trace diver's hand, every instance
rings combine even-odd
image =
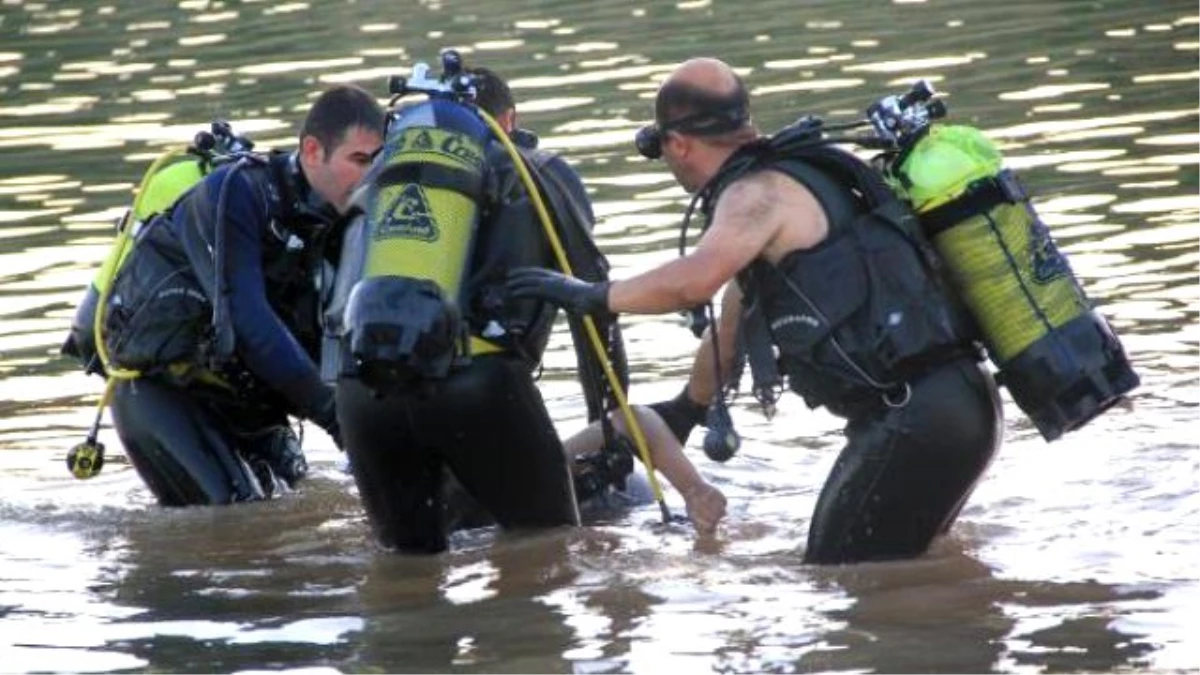
[[[708,406],[694,402],[689,396],[686,384],[683,391],[673,399],[653,403],[648,406],[661,417],[681,445],[686,445],[690,433],[697,425],[705,423]]]
[[[589,282],[548,269],[532,267],[524,267],[511,270],[507,276],[506,289],[511,298],[532,298],[542,300],[561,307],[571,314],[602,316],[610,314],[608,307],[608,297],[609,282]]]
[[[715,532],[717,525],[726,513],[727,499],[719,489],[706,482],[703,482],[682,494],[685,502],[686,510],[698,534],[703,535],[710,535]]]
[[[344,450],[336,409],[335,399],[331,387],[327,396],[318,407],[310,414],[309,419],[324,430],[331,438],[339,450]]]

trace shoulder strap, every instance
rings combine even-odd
[[[266,158],[270,179],[267,193],[269,198],[268,209],[274,211],[280,221],[287,222],[295,215],[297,201],[300,197],[295,192],[295,187],[290,176],[291,168],[291,153],[276,150],[271,152]]]
[[[736,339],[735,368],[734,382],[740,379],[741,371],[745,364],[749,364],[752,380],[752,392],[768,420],[774,415],[777,402],[783,388],[783,379],[780,374],[768,320],[762,309],[754,279],[756,273],[752,270],[739,275],[738,282],[743,292],[743,298]]]

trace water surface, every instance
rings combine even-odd
[[[1200,605],[1197,378],[1198,89],[1196,5],[1181,1],[853,2],[849,0],[663,1],[193,1],[173,3],[2,0],[0,18],[0,670],[19,672],[171,672],[323,669],[406,672],[779,672],[812,671],[1015,672],[1200,670],[1194,627]],[[599,527],[522,538],[481,533],[457,539],[454,552],[428,559],[382,554],[371,545],[354,488],[327,438],[313,440],[314,480],[289,499],[229,509],[162,510],[154,506],[105,426],[111,464],[92,482],[74,482],[62,465],[66,449],[83,437],[102,385],[55,356],[77,299],[111,241],[112,229],[145,165],[168,145],[186,141],[213,117],[227,117],[266,147],[291,145],[299,117],[323,85],[353,81],[385,95],[385,79],[449,45],[509,76],[520,100],[521,120],[577,166],[595,201],[598,237],[622,278],[672,258],[685,196],[661,165],[637,158],[629,140],[650,115],[651,97],[662,76],[684,57],[715,54],[736,66],[750,85],[758,125],[771,130],[807,112],[836,120],[857,116],[872,101],[924,77],[946,93],[953,120],[978,125],[994,137],[1037,195],[1040,210],[1091,296],[1120,333],[1143,380],[1128,409],[1115,410],[1060,441],[1047,445],[1007,399],[1004,447],[950,536],[919,561],[824,569],[798,564],[811,509],[841,442],[838,422],[789,398],[770,424],[743,398],[734,413],[747,444],[735,461],[719,466],[688,450],[730,498],[731,515],[716,544],[696,546],[687,527],[661,525],[653,506]],[[645,403],[675,394],[685,377],[694,341],[679,319],[669,316],[625,320],[635,379],[631,399]],[[583,412],[567,338],[559,335],[547,357],[542,389],[564,434],[579,428]]]

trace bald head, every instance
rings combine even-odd
[[[734,93],[741,84],[740,79],[729,65],[717,59],[702,57],[688,60],[676,68],[664,83],[664,87],[673,84],[684,85],[708,92],[716,96],[728,95]]]
[[[683,133],[704,136],[726,134],[749,124],[748,95],[743,83],[730,66],[719,60],[711,58],[694,58],[685,62],[675,69],[659,89],[655,103],[656,122],[663,129],[675,129]]]

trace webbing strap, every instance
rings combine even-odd
[[[1028,199],[1028,193],[1011,170],[1004,169],[995,176],[974,181],[961,196],[930,211],[920,214],[920,220],[928,237],[934,237],[971,216],[986,212],[1003,203],[1019,203]]]
[[[427,188],[446,189],[458,192],[473,200],[481,200],[483,193],[483,176],[479,173],[426,162],[414,162],[399,162],[391,164],[382,171],[376,180],[377,185],[381,187],[403,183],[415,183]]]
[[[769,325],[760,303],[755,299],[746,297],[750,302],[744,306],[739,322],[739,327],[736,339],[737,362],[742,363],[743,357],[750,367],[752,379],[752,392],[768,418],[772,417],[784,381],[779,372],[774,349],[773,340]]]

